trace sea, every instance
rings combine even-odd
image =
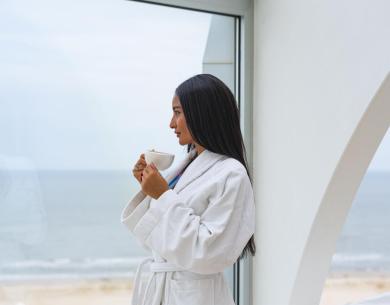
[[[131,197],[139,188],[129,172],[123,171],[10,171],[0,173],[0,281],[18,281],[54,279],[125,278],[133,277],[138,263],[149,253],[131,235],[120,221],[121,212]],[[364,271],[390,273],[390,172],[367,172],[361,184],[340,237],[332,260],[331,271],[342,272]]]

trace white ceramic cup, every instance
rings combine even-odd
[[[147,164],[154,163],[158,170],[164,170],[170,167],[172,164],[174,160],[175,155],[167,153],[155,151],[153,150],[148,150],[144,153],[145,155],[145,160]]]

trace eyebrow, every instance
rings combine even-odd
[[[182,107],[178,106],[175,106],[171,109],[175,110],[175,108],[180,109]]]

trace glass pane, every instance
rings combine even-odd
[[[185,79],[203,71],[213,15],[204,13],[128,1],[17,1],[5,0],[0,2],[0,281],[0,304],[128,304],[131,296],[133,275],[138,262],[148,253],[139,246],[120,221],[120,214],[127,202],[138,189],[136,181],[132,178],[131,169],[141,152],[151,148],[176,154],[174,165],[184,156],[186,148],[178,145],[176,136],[169,127],[171,115],[171,101],[175,87]],[[224,77],[233,77],[224,70]]]
[[[354,304],[366,299],[386,293],[390,290],[390,190],[390,129],[383,139],[360,185],[337,243],[328,277],[322,295],[321,305],[346,304]],[[384,304],[378,299],[376,304]]]

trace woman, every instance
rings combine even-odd
[[[141,244],[152,252],[153,256],[143,261],[138,268],[135,280],[132,305],[233,305],[234,301],[223,276],[223,270],[247,254],[255,255],[255,246],[253,237],[255,225],[254,201],[253,192],[246,162],[244,145],[239,124],[239,115],[234,96],[225,84],[217,78],[208,74],[199,74],[185,81],[177,88],[172,102],[173,114],[170,125],[177,135],[180,145],[187,145],[188,155],[179,165],[163,178],[153,164],[147,165],[142,154],[133,169],[133,174],[140,184],[141,190],[130,202],[122,214],[122,221],[132,232]],[[147,273],[148,277],[144,282],[141,275]]]

